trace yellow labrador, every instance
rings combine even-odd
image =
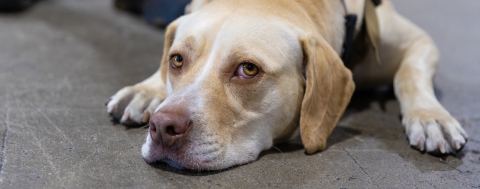
[[[345,9],[341,0],[194,0],[188,8],[190,13],[178,19],[167,27],[163,56],[159,71],[141,83],[124,88],[112,96],[107,106],[107,111],[123,123],[149,123],[149,133],[142,148],[142,155],[147,162],[161,161],[178,168],[201,170],[217,170],[254,161],[262,150],[268,149],[275,143],[285,141],[300,135],[308,154],[325,149],[326,141],[345,109],[355,88],[368,88],[390,83],[394,83],[396,95],[401,105],[404,125],[410,144],[421,151],[451,153],[461,149],[467,140],[467,135],[460,125],[437,100],[434,94],[432,80],[438,65],[438,52],[433,42],[425,32],[395,12],[390,1],[384,0],[375,10],[378,16],[379,32],[378,54],[382,64],[378,66],[371,52],[351,70],[347,69],[340,58],[345,31],[344,19]],[[346,0],[347,11],[359,15],[359,21],[363,20],[365,0]],[[362,22],[356,24],[356,36],[360,30]]]

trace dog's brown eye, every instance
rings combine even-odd
[[[183,66],[183,57],[179,55],[174,55],[172,58],[172,66],[175,68],[179,68]]]
[[[243,63],[238,67],[236,71],[236,75],[240,77],[241,78],[252,78],[256,76],[259,72],[259,69],[255,64],[251,63]]]
[[[247,63],[243,65],[243,71],[246,75],[250,76],[254,76],[258,74],[258,70],[257,66],[254,66],[256,65],[249,63]]]

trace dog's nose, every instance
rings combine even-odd
[[[191,122],[188,116],[183,115],[175,113],[157,111],[151,118],[149,124],[149,131],[152,139],[155,144],[166,146],[170,146],[187,135]]]

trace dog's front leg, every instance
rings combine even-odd
[[[463,148],[467,140],[467,134],[457,120],[451,116],[447,110],[439,103],[434,93],[433,82],[433,78],[438,66],[438,53],[436,47],[429,37],[425,34],[421,34],[405,51],[405,55],[399,69],[396,73],[394,81],[395,93],[400,102],[403,116],[402,124],[403,124],[411,146],[415,147],[421,151],[425,150],[430,153],[454,153]]]
[[[160,71],[158,71],[147,79],[135,85],[125,87],[112,96],[107,104],[107,111],[114,120],[127,125],[136,125],[148,123],[150,117],[162,101],[166,98],[165,85],[161,77]]]

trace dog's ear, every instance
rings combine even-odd
[[[170,49],[173,43],[175,38],[175,34],[181,18],[179,18],[173,22],[168,25],[165,34],[164,44],[163,55],[160,65],[160,72],[163,82],[166,83],[167,79],[168,66],[170,55],[169,56]]]
[[[338,122],[350,100],[355,87],[350,70],[347,69],[338,55],[328,43],[323,38],[307,37],[300,39],[304,54],[304,63],[306,84],[304,97],[302,102],[300,116],[300,134],[307,154],[311,154],[317,151],[326,149],[326,140]]]

